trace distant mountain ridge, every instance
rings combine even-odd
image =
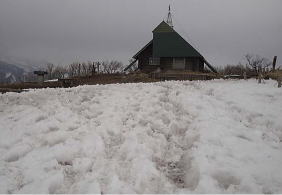
[[[36,66],[24,64],[19,64],[8,62],[1,60],[0,61],[0,83],[13,83],[25,81],[24,80],[25,75],[29,74],[34,71],[37,70],[41,69],[40,66]]]
[[[25,72],[24,68],[22,68],[18,65],[10,64],[3,61],[0,61],[0,83],[12,83],[19,82],[23,81],[23,77]]]

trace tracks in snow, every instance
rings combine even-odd
[[[34,118],[29,118],[30,122],[23,122],[24,128],[29,128],[33,130],[24,132],[25,138],[33,147],[33,151],[29,150],[15,157],[7,157],[6,166],[13,167],[9,161],[15,161],[21,172],[21,181],[23,185],[11,187],[10,192],[24,192],[26,185],[32,184],[33,179],[25,180],[25,170],[21,170],[21,162],[33,156],[38,151],[47,152],[48,148],[55,152],[46,155],[45,160],[56,160],[57,164],[48,165],[43,169],[39,168],[45,163],[39,158],[34,159],[34,163],[42,174],[55,172],[59,175],[49,184],[47,193],[62,193],[81,192],[80,181],[96,178],[93,182],[97,184],[96,193],[125,193],[171,193],[183,188],[195,189],[199,178],[198,168],[193,161],[193,144],[199,137],[198,132],[189,126],[196,117],[189,113],[178,99],[179,91],[169,83],[147,84],[149,85],[138,84],[126,85],[122,88],[118,88],[102,86],[98,87],[94,90],[90,87],[59,90],[65,92],[60,92],[53,90],[49,91],[53,104],[46,94],[37,93],[29,98],[27,93],[23,101],[13,99],[19,104],[28,105],[26,112],[38,109],[42,113]],[[116,185],[121,186],[121,191],[108,191]],[[18,120],[24,120],[19,112],[17,116]],[[168,186],[165,190],[162,186]],[[19,131],[17,127],[12,127]]]

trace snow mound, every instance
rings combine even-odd
[[[255,80],[217,80],[215,81],[176,81],[156,83],[123,84],[87,86],[65,89],[40,89],[18,94],[8,93],[0,95],[0,193],[282,193],[282,123],[281,119],[282,109],[282,90],[276,87],[276,83],[270,80],[258,85]]]

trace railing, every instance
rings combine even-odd
[[[165,73],[150,73],[150,77],[154,79],[167,80],[199,80],[210,80],[216,78],[216,77],[211,75],[205,74],[189,74],[185,73],[181,74]]]

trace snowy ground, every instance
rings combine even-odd
[[[83,86],[67,89],[43,89],[22,93],[8,93],[0,95],[0,193],[191,193],[282,193],[282,88],[278,89],[274,81],[267,81],[263,84],[257,84],[255,80],[242,81],[217,81],[169,82],[142,84],[121,84],[97,86]]]

